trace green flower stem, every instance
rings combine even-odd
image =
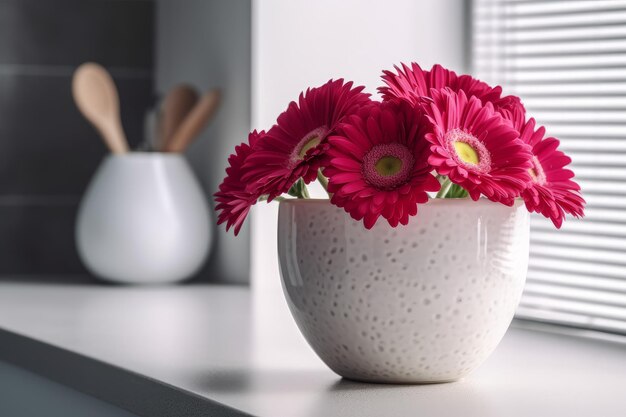
[[[441,187],[440,191],[436,194],[436,198],[445,198],[445,197],[453,183],[452,182],[448,177],[445,177],[445,179],[442,184]]]
[[[307,186],[306,186],[303,181],[301,191],[301,197],[299,197],[297,198],[309,199],[310,197]]]
[[[457,184],[453,184],[450,188],[446,196],[446,198],[464,198],[468,197],[468,192],[463,188]]]
[[[317,173],[317,178],[320,183],[326,192],[328,192],[328,180],[324,175],[321,170],[320,168]]]
[[[331,193],[328,192],[328,178],[324,176],[321,169],[319,169],[317,173],[317,178],[320,183],[326,192],[329,198],[332,197]]]
[[[310,198],[307,187],[306,186],[302,178],[299,178],[291,187],[288,192],[288,194],[299,199],[306,199]]]

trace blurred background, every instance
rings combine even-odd
[[[76,214],[81,197],[102,159],[108,152],[98,134],[79,112],[72,99],[71,82],[74,71],[82,62],[95,61],[104,66],[112,75],[120,93],[121,117],[131,148],[138,146],[145,138],[145,116],[171,87],[179,83],[188,83],[200,90],[218,86],[224,93],[220,110],[208,128],[187,150],[187,156],[206,192],[207,203],[222,178],[227,158],[235,145],[247,137],[251,115],[251,5],[249,1],[184,1],[184,6],[175,1],[67,0],[1,0],[0,5],[0,216],[0,277],[81,282],[92,281],[79,259],[74,239]],[[196,280],[248,282],[249,234],[245,230],[241,240],[220,233],[207,265],[197,274]],[[230,253],[234,257],[228,262],[223,259]]]
[[[548,127],[548,133],[562,140],[563,149],[571,155],[588,204],[587,216],[583,221],[569,220],[558,233],[545,219],[532,220],[531,267],[519,317],[620,333],[626,332],[626,173],[626,1],[442,0],[437,2],[410,0],[375,1],[183,0],[0,0],[0,280],[38,280],[48,282],[94,282],[77,255],[74,233],[78,203],[107,150],[96,132],[79,113],[71,97],[71,77],[78,64],[96,60],[111,72],[120,92],[122,122],[131,146],[138,146],[146,137],[145,117],[171,87],[184,81],[201,91],[219,87],[223,95],[219,112],[186,153],[210,205],[233,147],[245,139],[250,128],[270,128],[276,117],[301,90],[341,76],[350,79],[374,94],[381,70],[401,62],[415,61],[426,68],[437,62],[458,72],[469,72],[522,97],[530,113]],[[275,253],[276,205],[258,205],[238,239],[218,227],[209,259],[190,282],[252,283],[260,292],[279,292],[278,268]]]

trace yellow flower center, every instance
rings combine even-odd
[[[307,158],[307,153],[315,149],[326,137],[329,131],[325,126],[320,126],[304,135],[290,153],[289,159],[287,162],[287,168],[292,169]]]
[[[315,135],[306,139],[306,142],[304,142],[298,153],[298,155],[300,159],[304,159],[304,158],[309,150],[314,148],[321,143],[321,139],[319,135]]]
[[[393,190],[407,183],[411,179],[413,167],[415,162],[413,154],[406,145],[396,142],[391,143],[379,144],[372,147],[368,153],[364,155],[361,168],[364,177],[368,184],[378,190]]]
[[[384,156],[377,161],[375,165],[376,171],[382,176],[391,176],[396,174],[401,171],[402,167],[402,160],[394,156]]]
[[[459,158],[464,162],[475,165],[479,164],[480,160],[478,152],[471,146],[468,143],[460,141],[455,141],[453,144],[456,152]]]

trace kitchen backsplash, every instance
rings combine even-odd
[[[123,124],[132,147],[143,139],[143,120],[145,111],[153,104],[154,45],[155,3],[151,1],[93,0],[0,0],[0,276],[31,275],[54,275],[73,280],[87,280],[85,270],[78,258],[74,241],[74,220],[79,200],[90,178],[107,151],[98,135],[76,110],[71,95],[71,76],[76,66],[85,61],[98,61],[110,70],[119,88]]]

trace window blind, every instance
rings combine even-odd
[[[572,165],[587,201],[586,218],[582,220],[567,219],[560,231],[556,230],[549,220],[534,215],[531,221],[531,255],[526,289],[517,313],[518,317],[622,334],[626,334],[626,0],[472,0],[471,53],[473,74],[489,83],[502,85],[506,93],[520,95],[530,115],[546,126],[548,135],[561,139],[561,148],[574,160]]]

